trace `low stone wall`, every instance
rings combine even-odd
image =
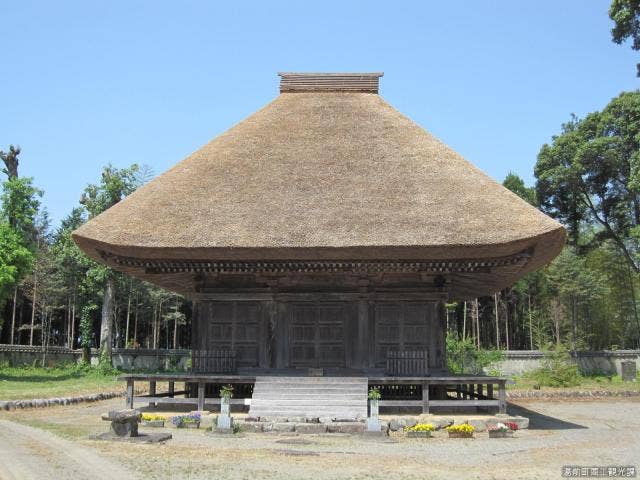
[[[113,349],[113,366],[126,371],[186,371],[190,368],[191,351],[187,349],[170,350],[164,349]],[[582,374],[588,375],[595,374],[613,375],[621,373],[621,361],[635,361],[637,370],[640,371],[640,350],[619,350],[605,351],[593,351],[575,352],[574,357]],[[531,351],[505,351],[505,359],[495,365],[502,375],[511,376],[521,374],[539,367],[544,356],[543,352],[536,350]],[[38,346],[0,345],[0,364],[7,362],[10,366],[33,365],[41,365],[43,357],[43,348]],[[52,366],[58,364],[80,361],[82,357],[82,351],[69,349],[62,347],[48,347],[45,358],[45,365]],[[92,363],[98,363],[98,352],[94,348],[91,353]]]
[[[606,350],[602,351],[592,351],[574,352],[573,357],[576,362],[581,373],[587,375],[599,374],[608,375],[621,374],[621,362],[626,361],[635,361],[637,370],[640,370],[640,350],[619,350],[611,351]],[[498,362],[495,366],[502,374],[507,376],[520,375],[525,372],[533,370],[539,367],[544,356],[542,351],[534,350],[532,351],[506,351],[504,360]]]
[[[133,370],[140,371],[186,371],[190,368],[191,356],[191,350],[143,349],[114,349],[112,356],[112,363],[114,367],[122,370],[129,371]]]
[[[157,349],[113,349],[112,356],[113,367],[127,371],[173,371],[188,370],[190,365],[191,351],[186,349],[175,350]],[[53,366],[68,363],[80,362],[82,358],[82,350],[75,350],[63,347],[49,347],[45,350],[40,346],[4,345],[0,346],[0,364],[7,363],[11,366],[28,366],[32,365],[41,366],[43,361],[46,366]],[[99,359],[98,349],[91,349],[91,364],[97,364]]]
[[[81,352],[76,351],[63,347],[49,347],[45,350],[40,346],[6,345],[0,345],[0,364],[8,363],[11,366],[30,366],[32,365],[41,366],[44,359],[44,365],[49,366],[54,366],[60,364],[76,362],[81,356]]]

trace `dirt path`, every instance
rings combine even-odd
[[[61,479],[65,478],[80,479],[109,479],[118,478],[125,479],[136,478],[134,474],[86,447],[63,439],[51,433],[25,425],[4,420],[0,420],[0,479],[4,480],[51,479]]]

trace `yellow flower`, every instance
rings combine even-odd
[[[430,423],[419,423],[411,427],[405,427],[405,431],[422,432],[431,432],[435,430],[435,427]]]
[[[446,427],[446,430],[450,432],[456,432],[468,434],[472,434],[475,430],[475,428],[471,425],[467,423],[457,425],[453,425]]]
[[[162,415],[150,413],[143,413],[142,416],[142,420],[147,422],[152,421],[165,421],[166,417]]]

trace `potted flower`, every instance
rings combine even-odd
[[[471,425],[467,423],[456,425],[451,425],[445,428],[448,432],[450,438],[472,438],[475,428]]]
[[[432,433],[435,429],[434,425],[430,423],[418,423],[411,427],[405,427],[404,431],[409,438],[430,438],[432,435]]]
[[[163,427],[166,420],[166,416],[156,414],[148,413],[143,413],[141,418],[143,426],[152,427]]]
[[[199,428],[201,419],[201,415],[200,412],[195,412],[187,415],[180,415],[172,417],[172,423],[178,428]]]
[[[489,434],[489,438],[505,438],[513,435],[513,432],[505,423],[499,422],[495,424],[488,426],[487,430]]]

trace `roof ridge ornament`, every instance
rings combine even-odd
[[[378,93],[379,87],[379,78],[383,76],[383,72],[359,73],[313,73],[291,72],[280,72],[277,74],[281,77],[280,88],[280,93],[303,92],[335,92]]]

